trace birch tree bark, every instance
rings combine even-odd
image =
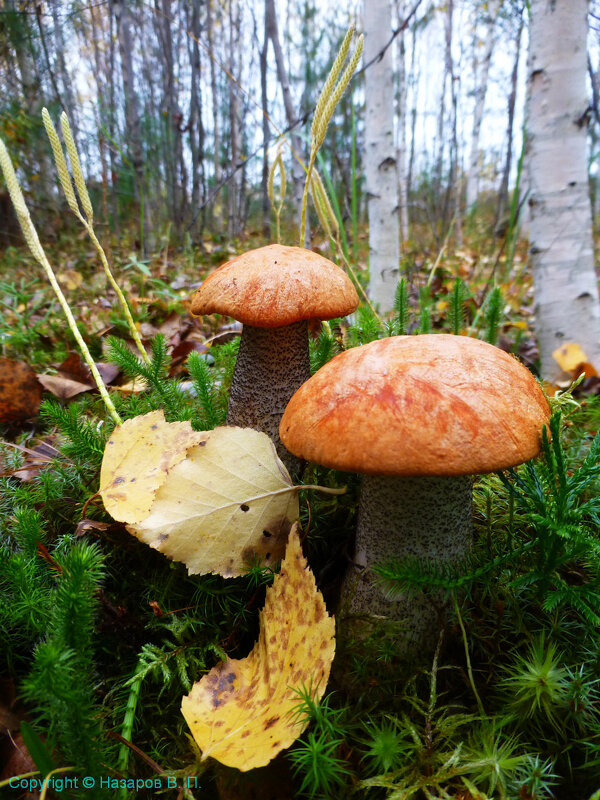
[[[276,63],[278,80],[281,86],[287,124],[291,127],[296,125],[298,119],[292,98],[289,76],[287,71],[279,37],[278,26],[274,0],[266,0],[265,11],[266,18],[265,22],[273,48]],[[300,223],[305,174],[304,170],[297,158],[292,157],[293,200],[299,227]],[[304,145],[294,126],[291,135],[292,147],[296,154],[301,157],[304,151]],[[310,238],[308,220],[307,221],[304,246],[309,246]]]
[[[402,32],[398,38],[397,55],[398,104],[397,109],[398,128],[397,165],[399,184],[400,225],[402,248],[409,238],[408,184],[407,163],[406,117],[407,107],[407,78],[405,64],[406,54],[405,37],[407,32]],[[398,27],[403,18],[405,10],[405,2],[396,3],[397,18],[396,23]]]
[[[578,342],[594,365],[600,369],[600,307],[595,269],[587,167],[587,113],[586,78],[587,0],[532,0],[531,9],[527,130],[530,197],[530,252],[534,283],[536,329],[541,356],[542,377],[555,381],[560,372],[552,356],[555,349],[569,342]]]
[[[188,29],[192,35],[188,39],[191,69],[191,85],[189,107],[189,144],[191,155],[191,164],[192,186],[191,197],[192,215],[195,215],[197,210],[201,203],[203,210],[199,216],[199,222],[195,226],[201,235],[205,220],[204,202],[206,197],[206,192],[204,162],[204,152],[205,134],[202,116],[202,96],[201,63],[199,40],[202,32],[200,20],[201,10],[201,0],[192,0],[185,10],[188,16]]]
[[[483,51],[480,59],[475,59],[476,80],[474,109],[466,190],[466,209],[468,213],[476,203],[479,187],[480,150],[479,146],[481,127],[483,118],[490,66],[495,42],[495,28],[496,20],[502,4],[502,0],[488,0],[486,7],[485,32],[483,42]]]
[[[394,91],[392,61],[392,48],[388,48],[380,59],[375,58],[385,47],[390,37],[391,25],[391,0],[364,0],[364,62],[369,65],[365,72],[365,94],[366,98],[364,167],[365,173],[369,230],[369,260],[370,270],[369,293],[372,302],[384,313],[392,309],[399,276],[399,205],[397,163],[393,129],[394,119]]]
[[[235,238],[241,234],[242,226],[242,171],[239,167],[242,154],[242,129],[240,93],[238,85],[240,76],[241,60],[241,12],[238,0],[231,0],[229,4],[229,30],[228,71],[235,81],[230,78],[228,86],[229,98],[230,144],[231,165],[233,172],[229,181],[228,190],[228,234],[231,239]]]
[[[133,39],[131,30],[130,5],[122,0],[114,0],[112,8],[116,22],[120,57],[126,134],[126,139],[128,146],[128,158],[133,167],[135,178],[134,187],[136,204],[141,208],[145,195],[144,160],[140,116],[137,93],[135,87],[135,76],[133,62]],[[140,236],[142,253],[151,248],[153,242],[147,238],[151,233],[149,228],[144,224],[144,234]],[[149,222],[145,218],[144,223]]]
[[[452,48],[454,35],[454,0],[447,0],[445,7],[444,23],[445,27],[445,49],[446,73],[449,78],[450,97],[452,110],[451,123],[450,167],[448,193],[449,205],[453,206],[454,234],[455,244],[460,249],[463,245],[462,216],[461,202],[462,188],[461,172],[459,162],[460,156],[458,134],[458,92],[457,83],[460,78],[460,63],[457,71],[455,67]]]
[[[524,9],[520,8],[518,12],[516,36],[515,41],[515,53],[510,83],[511,88],[507,103],[507,132],[506,137],[507,147],[501,184],[498,196],[498,208],[496,216],[496,228],[502,220],[508,204],[509,184],[512,161],[513,136],[517,91],[517,86],[521,49],[521,42],[524,25]]]
[[[217,70],[214,58],[209,58],[210,81],[212,109],[213,161],[214,166],[213,183],[215,187],[219,186],[222,178],[221,161],[221,125],[220,121],[217,79]],[[209,53],[216,54],[216,44],[214,26],[214,19],[215,11],[212,0],[207,0],[206,4],[207,24],[207,34]],[[222,219],[224,215],[216,212],[220,209],[215,208],[216,201],[212,210],[212,225],[216,232],[220,232],[222,228]]]
[[[267,87],[267,64],[269,37],[266,3],[265,5],[264,22],[263,45],[259,53],[261,96],[263,151],[261,179],[261,195],[262,225],[263,235],[270,240],[271,228],[270,222],[271,218],[271,211],[268,193],[269,159],[270,130],[268,113],[269,109]]]

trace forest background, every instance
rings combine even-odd
[[[142,259],[167,240],[179,248],[187,242],[208,250],[212,241],[233,241],[254,232],[271,239],[273,219],[267,194],[268,173],[284,133],[305,163],[310,145],[307,124],[320,88],[349,24],[362,25],[362,8],[354,2],[343,6],[315,2],[259,3],[164,2],[160,3],[24,4],[2,3],[0,75],[3,88],[0,112],[0,134],[9,148],[46,238],[57,239],[65,220],[40,117],[44,105],[54,117],[66,110],[95,201],[116,242],[128,234],[132,248]],[[387,6],[388,22],[377,36],[393,74],[394,133],[403,255],[410,260],[415,242],[434,259],[452,225],[452,241],[462,247],[462,217],[471,214],[477,197],[489,212],[487,234],[497,242],[509,210],[509,186],[514,185],[521,148],[528,33],[525,3],[512,0],[435,3],[424,1],[372,4],[366,23],[379,5]],[[365,65],[341,101],[322,151],[322,161],[345,218],[367,219],[364,185],[364,73],[378,64]],[[8,228],[10,205],[2,194],[2,243],[19,244],[19,232]],[[593,24],[590,29],[589,67],[591,87],[597,87],[598,52]],[[286,145],[282,152],[288,175],[302,183],[302,171]],[[594,90],[589,132],[592,152],[599,124]],[[296,212],[292,201],[287,207],[290,226]],[[323,232],[316,231],[313,243],[323,245]],[[354,181],[356,210],[351,212]],[[298,187],[291,192],[297,205]],[[289,230],[290,244],[298,237]]]
[[[45,241],[54,243],[68,224],[39,115],[45,105],[52,116],[67,111],[96,209],[112,244],[126,245],[128,270],[166,246],[196,248],[216,264],[221,245],[274,238],[274,217],[268,195],[269,171],[280,151],[288,178],[283,241],[297,244],[304,171],[310,150],[309,117],[334,55],[350,23],[365,31],[367,51],[361,69],[339,104],[317,163],[352,242],[352,256],[362,271],[371,257],[371,298],[382,311],[390,311],[400,271],[408,277],[458,250],[469,261],[463,247],[471,222],[485,240],[475,259],[492,259],[484,284],[497,282],[499,260],[512,256],[517,226],[527,235],[530,205],[539,201],[531,192],[523,131],[528,91],[529,4],[516,0],[446,2],[373,0],[340,8],[317,2],[179,3],[1,4],[2,31],[0,132],[17,167]],[[598,138],[599,52],[593,2],[586,32],[579,25],[575,47],[587,49],[587,87],[578,75],[574,110],[585,122],[577,148],[586,160],[594,215],[598,212],[596,145]],[[0,193],[0,243],[6,246],[20,241],[6,191]],[[315,214],[305,242],[328,252],[330,243]],[[598,360],[593,332],[567,332],[567,341],[580,339],[591,360]],[[360,245],[376,185],[386,197],[371,213],[368,253]],[[383,260],[391,284],[377,288],[378,258]],[[587,3],[569,4],[569,17],[582,20]],[[545,377],[556,378],[548,352],[541,353]],[[544,2],[539,2],[532,19],[544,19]],[[372,220],[388,220],[378,230]],[[560,42],[560,22],[554,25]]]
[[[366,34],[364,60],[337,106],[315,166],[331,201],[329,216],[310,211],[305,244],[348,265],[358,286],[384,313],[381,318],[365,301],[352,318],[323,329],[310,340],[313,370],[340,351],[397,333],[444,331],[483,338],[517,355],[556,392],[584,372],[575,397],[560,395],[541,461],[507,477],[487,476],[475,484],[474,551],[459,565],[396,564],[386,577],[395,588],[436,587],[454,601],[433,661],[407,676],[389,630],[365,645],[344,641],[332,691],[319,708],[305,696],[297,712],[313,725],[284,760],[283,772],[250,776],[250,788],[235,771],[199,761],[180,714],[181,694],[226,656],[245,656],[253,643],[270,570],[256,563],[238,580],[186,575],[183,568],[138,543],[95,502],[101,458],[112,425],[40,270],[25,249],[8,193],[0,183],[0,335],[4,371],[16,360],[34,367],[19,398],[0,395],[4,416],[0,484],[0,653],[5,659],[0,686],[2,781],[27,770],[107,770],[117,776],[201,776],[214,798],[249,796],[268,779],[286,796],[434,797],[586,800],[599,797],[600,739],[598,632],[600,620],[599,475],[599,331],[552,329],[547,342],[565,343],[564,353],[544,344],[540,361],[541,287],[548,287],[559,315],[600,325],[593,242],[600,213],[597,167],[600,115],[599,5],[581,0],[447,0],[369,0],[344,6],[309,0],[24,3],[0,0],[0,129],[48,256],[122,419],[163,407],[169,420],[190,420],[206,431],[223,422],[240,327],[218,317],[191,319],[188,298],[209,272],[238,252],[273,241],[299,245],[301,197],[311,144],[311,114],[348,26]],[[86,235],[63,199],[42,119],[43,107],[54,121],[67,112],[94,209],[94,227],[127,297],[150,365],[130,354],[129,329]],[[303,505],[304,547],[325,595],[340,577],[356,518],[358,480],[313,466],[316,478],[348,494]],[[563,82],[556,107],[579,138],[559,154],[543,152],[541,172],[579,190],[556,223],[529,168],[537,141],[564,142],[556,124],[545,141],[526,114],[537,74],[563,71],[562,44],[580,56],[578,78]],[[374,257],[381,249],[369,208],[376,194],[383,202],[384,261],[393,277],[379,298]],[[547,230],[562,247],[563,260],[536,268]],[[551,275],[565,275],[575,288],[573,300]],[[29,762],[13,760],[26,740]],[[42,404],[39,383],[56,398]],[[570,153],[584,169],[571,176]],[[534,225],[546,215],[545,233]]]

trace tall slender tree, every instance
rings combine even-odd
[[[507,118],[506,151],[499,194],[496,221],[500,223],[505,213],[508,204],[509,184],[512,165],[513,151],[513,141],[518,79],[521,53],[521,46],[525,15],[523,5],[518,5],[515,11],[515,17],[512,22],[516,27],[514,38],[514,58],[510,81],[510,90],[507,102]]]
[[[466,205],[467,211],[471,210],[476,202],[479,188],[480,148],[480,136],[488,84],[489,73],[495,41],[496,22],[503,0],[488,0],[484,5],[484,33],[481,41],[482,51],[480,58],[478,55],[480,43],[475,32],[475,46],[474,67],[475,81],[473,119],[471,134],[470,150],[466,188]]]
[[[542,376],[555,381],[560,371],[552,355],[554,350],[570,342],[578,342],[593,363],[600,369],[600,306],[595,269],[587,165],[587,148],[588,100],[586,92],[588,0],[573,0],[558,2],[554,0],[531,0],[527,137],[531,219],[530,224],[530,252],[534,281],[536,329],[540,349]]]
[[[265,0],[266,6],[265,12],[266,16],[266,23],[273,48],[276,63],[278,79],[281,87],[287,123],[292,128],[291,139],[292,147],[296,156],[292,159],[293,201],[299,228],[300,222],[305,172],[297,157],[301,158],[304,151],[303,142],[298,132],[298,117],[291,90],[289,77],[279,36],[279,32],[274,0]],[[308,225],[306,225],[305,244],[308,244],[310,238]]]
[[[384,313],[392,309],[399,276],[399,208],[397,158],[394,135],[394,90],[392,56],[392,48],[388,47],[391,28],[391,0],[365,0],[364,14],[365,30],[364,61],[368,65],[365,74],[365,136],[364,159],[369,227],[369,264],[370,270],[369,291],[372,302]]]
[[[139,106],[135,83],[135,77],[133,59],[133,43],[130,14],[131,10],[130,5],[127,1],[119,0],[112,0],[113,12],[116,20],[121,70],[126,133],[124,138],[127,143],[127,157],[133,168],[135,199],[139,207],[143,207],[145,195],[144,176],[144,159]],[[141,237],[142,247],[150,242]],[[150,235],[150,230],[146,230],[146,236]]]

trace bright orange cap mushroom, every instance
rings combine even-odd
[[[513,357],[484,341],[447,334],[389,337],[347,351],[333,358],[293,395],[281,420],[280,436],[287,449],[301,458],[339,470],[382,475],[432,475],[443,476],[481,474],[511,467],[533,458],[540,450],[542,427],[549,422],[550,408],[533,375]]]
[[[353,285],[342,269],[329,260],[307,249],[273,244],[246,252],[223,264],[204,281],[192,298],[191,311],[194,315],[218,313],[232,317],[246,325],[265,328],[282,327],[299,321],[315,319],[322,320],[345,316],[356,309],[360,300]]]

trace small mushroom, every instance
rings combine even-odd
[[[241,341],[232,383],[227,416],[227,424],[253,428],[267,433],[275,443],[278,454],[290,472],[296,472],[299,462],[282,445],[279,438],[279,421],[292,394],[310,377],[308,341],[308,321],[330,319],[343,316],[355,310],[359,301],[355,288],[343,270],[327,259],[309,250],[279,245],[270,245],[249,251],[222,265],[205,280],[192,298],[191,310],[194,315],[218,313],[230,316],[243,323]]]
[[[354,559],[344,583],[344,610],[355,616],[384,616],[405,622],[405,655],[411,645],[429,646],[436,641],[440,622],[432,604],[403,597],[391,600],[377,582],[369,566],[411,556],[443,562],[463,557],[472,545],[472,475],[501,470],[529,460],[539,453],[542,428],[549,421],[549,406],[533,375],[512,356],[480,340],[445,334],[390,337],[344,352],[331,360],[294,394],[283,416],[280,428],[281,441],[294,455],[328,467],[363,474]]]

